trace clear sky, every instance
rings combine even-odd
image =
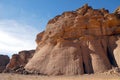
[[[75,10],[80,7],[87,3],[91,6],[96,9],[102,8],[106,8],[107,9],[111,12],[113,12],[119,5],[120,7],[120,0],[67,0],[69,1],[65,0],[0,0],[0,54],[5,54],[10,55],[19,51],[24,50],[34,49],[36,48],[35,37],[36,39],[36,34],[45,29],[45,27],[49,19],[53,18],[53,17],[62,13],[65,11],[71,11]]]

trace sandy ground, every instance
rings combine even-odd
[[[33,75],[27,75],[13,74],[9,74],[1,73],[0,76],[0,80],[120,80],[120,75],[116,74],[95,74],[93,75],[94,74],[88,75],[84,75],[70,76],[47,76]]]

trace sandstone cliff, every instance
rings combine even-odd
[[[7,67],[6,66],[9,62],[10,60],[8,56],[6,55],[0,55],[0,73],[4,71],[3,70]]]
[[[120,67],[120,40],[120,18],[117,16],[120,14],[114,13],[109,13],[109,11],[104,9],[94,9],[86,4],[82,7],[78,9],[75,11],[64,12],[63,14],[57,16],[49,21],[47,25],[46,30],[43,32],[38,34],[36,41],[38,45],[35,54],[25,67],[26,70],[32,73],[37,72],[42,74],[53,75],[69,75],[84,74],[97,73],[106,71],[112,68],[113,67]]]

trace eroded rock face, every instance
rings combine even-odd
[[[6,66],[9,62],[10,60],[8,56],[6,55],[0,55],[0,73],[3,72],[6,67]]]
[[[13,70],[13,72],[18,69],[20,68],[24,68],[24,67],[33,56],[35,52],[35,50],[31,50],[29,51],[22,51],[18,53],[20,54],[13,54],[11,59],[10,60],[9,64],[6,66],[6,68],[5,72],[12,72]]]
[[[117,48],[118,44],[116,44],[116,41],[119,40],[120,28],[120,19],[116,14],[112,13],[110,14],[108,10],[102,9],[94,9],[88,5],[84,5],[84,6],[80,8],[75,11],[64,12],[62,15],[59,15],[49,21],[47,25],[45,32],[44,30],[44,35],[41,36],[42,33],[38,34],[37,39],[38,46],[37,47],[35,55],[32,58],[27,64],[25,67],[26,70],[33,73],[36,72],[43,74],[52,75],[70,75],[83,74],[87,73],[88,74],[93,73],[97,73],[106,71],[112,68],[112,66],[117,66],[120,64],[119,61],[119,57],[115,54],[117,51],[119,55],[119,49],[117,49],[114,54],[113,52],[116,47]]]

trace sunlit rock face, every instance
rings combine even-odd
[[[10,60],[8,56],[6,55],[0,55],[0,73],[3,72],[6,67],[6,66],[9,62]]]
[[[112,66],[114,67],[119,66],[120,68],[120,62],[119,58],[120,58],[118,55],[120,54],[119,44],[120,24],[120,18],[116,15],[120,15],[116,13],[109,13],[109,11],[104,9],[94,9],[86,4],[82,7],[74,11],[65,12],[62,14],[57,16],[49,21],[44,32],[38,34],[37,37],[36,41],[38,46],[37,47],[35,55],[32,58],[27,64],[25,67],[26,70],[32,73],[37,72],[42,74],[53,75],[71,75],[86,74],[104,72],[112,68]]]

